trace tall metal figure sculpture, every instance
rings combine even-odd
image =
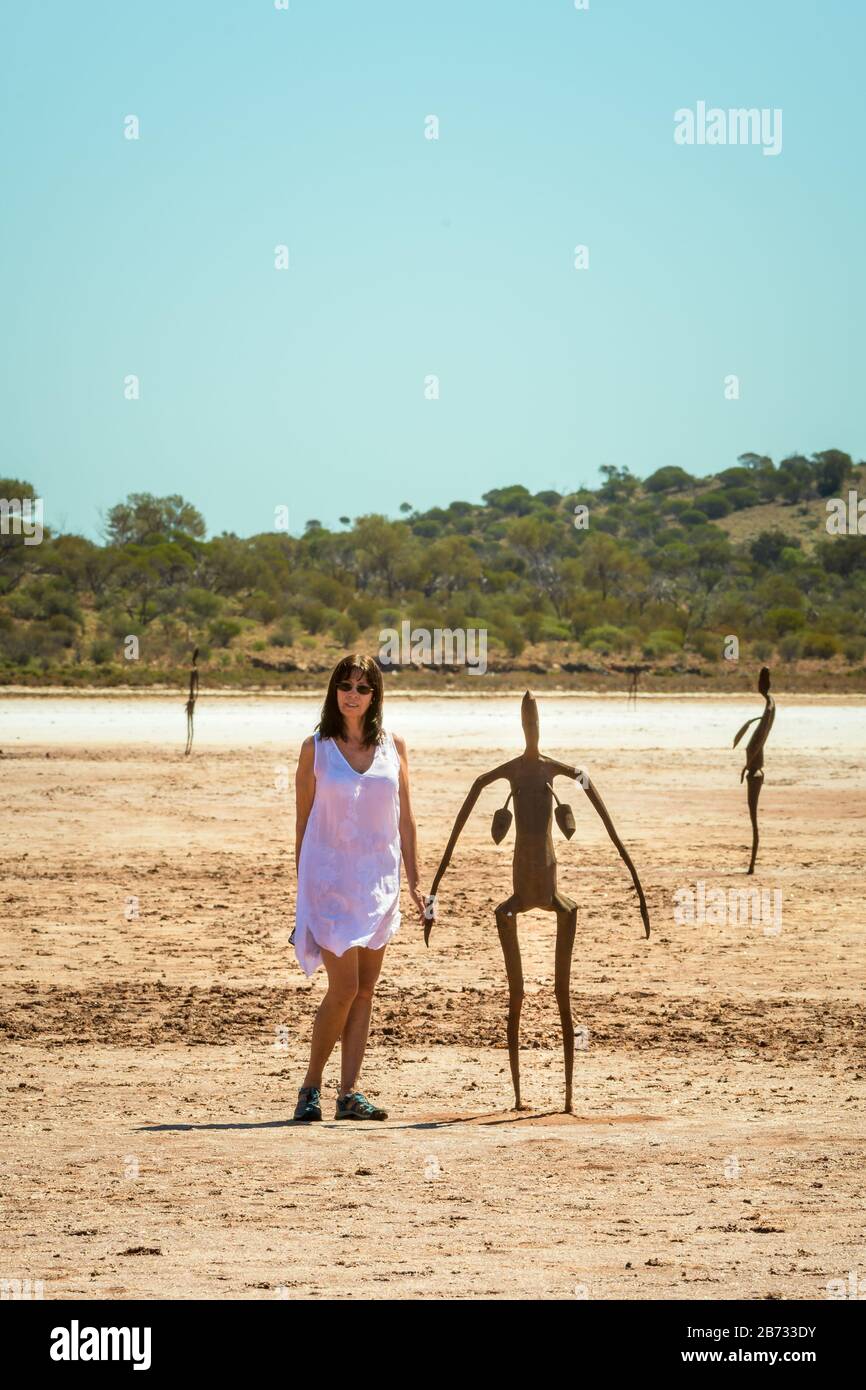
[[[752,848],[748,874],[753,874],[759,842],[758,822],[757,817],[758,802],[764,779],[763,762],[763,749],[775,719],[775,703],[770,693],[770,669],[763,666],[759,674],[758,689],[765,700],[765,710],[763,715],[753,717],[741,727],[733,741],[733,748],[737,745],[751,724],[758,723],[746,747],[746,763],[741,773],[740,783],[746,777],[748,805],[752,828]]]
[[[567,839],[575,833],[575,823],[571,808],[559,802],[551,784],[557,775],[579,780],[631,874],[637,893],[646,937],[650,936],[650,923],[644,894],[635,867],[617,834],[607,810],[588,776],[574,767],[545,756],[539,750],[539,717],[535,699],[528,690],[522,699],[521,716],[526,745],[524,753],[475,779],[457,817],[427,901],[432,904],[459,836],[482,789],[498,779],[507,779],[511,790],[504,806],[494,814],[492,829],[493,841],[500,843],[510,828],[512,817],[507,805],[513,796],[516,820],[512,894],[494,910],[508,978],[509,994],[507,1032],[510,1066],[517,1111],[529,1108],[521,1103],[519,1064],[519,1026],[523,995],[523,977],[516,918],[518,913],[538,909],[556,912],[555,990],[562,1028],[565,1072],[565,1111],[571,1114],[574,1047],[574,1031],[570,995],[570,971],[578,908],[574,900],[557,890],[557,864],[551,832],[551,812],[556,799],[556,822]],[[425,941],[428,945],[433,919],[428,911],[425,927]]]
[[[194,712],[199,686],[199,674],[197,666],[199,651],[197,646],[193,651],[189,679],[189,691],[188,698],[185,708],[187,719],[187,734],[185,750],[185,757],[191,754],[194,732]]]

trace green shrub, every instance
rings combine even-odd
[[[802,654],[805,658],[825,660],[830,659],[840,651],[841,645],[838,638],[832,634],[809,630],[803,635]]]
[[[220,612],[223,606],[223,601],[220,596],[204,588],[190,588],[185,595],[185,606],[194,618],[200,621],[215,618]]]
[[[277,629],[271,636],[271,641],[274,646],[289,648],[293,646],[296,640],[296,629],[289,619],[284,619],[279,625]]]
[[[360,630],[364,630],[368,628],[375,622],[377,610],[377,604],[375,600],[365,595],[357,596],[349,603],[347,611],[357,624]]]
[[[627,648],[629,644],[628,639],[619,627],[611,624],[604,624],[587,629],[584,633],[582,639],[583,645],[593,650],[606,654],[623,650]]]
[[[721,659],[724,654],[724,644],[721,636],[709,631],[700,630],[692,633],[688,643],[705,659],[710,661]]]
[[[516,657],[522,653],[526,645],[525,638],[519,623],[514,619],[497,622],[492,635],[495,641],[503,645],[509,656]]]
[[[751,486],[752,471],[744,466],[738,466],[724,469],[717,475],[716,480],[721,487],[729,489],[734,487]]]
[[[792,633],[782,638],[778,645],[779,653],[783,660],[791,662],[796,660],[801,656],[803,643],[802,636],[798,633]]]
[[[642,652],[645,657],[652,659],[677,654],[682,650],[678,644],[656,637],[649,637],[643,645]]]
[[[129,614],[114,610],[106,615],[103,621],[107,626],[112,637],[117,641],[123,641],[128,635],[133,635],[136,624]]]
[[[277,599],[261,590],[256,590],[244,601],[242,609],[244,615],[264,624],[270,624],[278,617],[280,610],[280,605]]]
[[[725,490],[728,501],[736,511],[758,505],[761,499],[756,489],[749,487],[738,487]]]
[[[339,614],[332,624],[330,629],[343,646],[347,647],[354,642],[359,633],[359,626],[355,619],[349,614]]]
[[[643,644],[643,654],[649,658],[658,658],[675,654],[681,654],[683,647],[683,634],[677,629],[654,629]]]
[[[239,635],[242,629],[240,622],[233,619],[219,619],[209,625],[209,639],[218,647],[228,647],[233,639]]]
[[[766,617],[767,626],[776,637],[783,637],[787,632],[799,631],[805,627],[805,615],[798,609],[790,607],[780,606],[768,610]]]
[[[801,544],[797,538],[789,537],[779,527],[762,531],[749,545],[749,552],[754,562],[761,567],[773,568],[787,549],[799,550]]]
[[[71,647],[78,636],[78,625],[72,618],[62,613],[55,613],[49,618],[47,626],[53,635],[66,647]]]
[[[681,649],[683,645],[683,636],[682,632],[676,629],[654,629],[649,636],[649,640],[665,642],[677,650]]]
[[[708,514],[697,508],[690,508],[680,514],[679,520],[683,525],[690,526],[705,525],[708,520]]]
[[[552,617],[547,617],[543,619],[541,627],[541,640],[552,641],[567,640],[570,635],[569,628],[567,624]]]
[[[712,520],[719,519],[729,514],[731,510],[731,503],[723,491],[715,490],[702,495],[699,500],[700,508],[706,516]]]
[[[64,639],[64,635],[47,624],[36,622],[20,626],[4,640],[4,645],[14,661],[26,661],[52,660],[60,655],[64,647],[71,647],[75,631]]]
[[[89,652],[91,661],[96,665],[102,665],[111,661],[115,653],[115,647],[113,642],[107,638],[100,638],[93,641],[90,646]]]
[[[25,589],[20,589],[9,596],[6,601],[9,609],[13,616],[21,620],[33,619],[39,615],[40,610],[36,597]]]
[[[801,550],[787,546],[782,549],[779,557],[779,561],[782,567],[787,570],[793,569],[800,566],[805,562],[806,558]]]
[[[681,490],[689,486],[693,481],[692,477],[679,466],[668,465],[657,470],[647,478],[644,484],[645,491],[652,493],[674,490]]]
[[[328,609],[320,602],[315,599],[304,603],[300,612],[301,620],[306,631],[312,635],[316,635],[324,631],[328,625]]]
[[[866,654],[866,638],[858,636],[853,636],[844,640],[843,645],[843,652],[846,660],[850,663],[857,663],[861,662]]]
[[[84,625],[83,615],[76,598],[75,592],[66,581],[58,578],[37,582],[36,587],[41,616],[46,617],[61,615],[73,621],[80,627]]]

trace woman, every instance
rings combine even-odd
[[[373,992],[387,944],[400,925],[400,857],[402,851],[410,893],[424,921],[424,900],[418,886],[416,827],[411,807],[405,742],[382,728],[383,683],[380,670],[373,659],[357,654],[344,657],[332,671],[316,734],[303,740],[296,775],[296,866],[298,874],[296,925],[291,937],[301,967],[309,976],[324,962],[329,984],[314,1021],[309,1064],[294,1116],[297,1121],[321,1120],[320,1096],[323,1069],[337,1041],[341,1039],[341,1085],[336,1104],[335,1119],[385,1119],[388,1112],[373,1105],[356,1087],[369,1029]]]

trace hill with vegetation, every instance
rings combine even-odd
[[[0,535],[0,684],[17,685],[183,687],[192,649],[198,645],[203,687],[321,687],[321,677],[346,650],[380,651],[380,633],[409,621],[414,629],[486,629],[488,672],[483,680],[450,667],[399,670],[401,685],[485,690],[523,685],[529,673],[535,686],[622,687],[629,667],[638,666],[645,689],[753,688],[756,663],[769,663],[787,688],[862,691],[866,630],[866,536],[827,534],[827,500],[866,490],[866,465],[835,449],[779,461],[749,452],[716,476],[697,478],[669,465],[640,480],[625,467],[604,466],[597,489],[531,492],[521,484],[493,489],[478,503],[459,500],[420,512],[404,501],[397,520],[378,514],[341,518],[338,531],[310,519],[300,537],[277,531],[246,537],[225,533],[208,539],[202,513],[180,496],[131,495],[107,513],[103,543],[46,529],[41,543],[28,545],[7,505]],[[37,498],[33,484],[0,478],[0,500]],[[728,660],[733,636],[739,642],[739,661]]]

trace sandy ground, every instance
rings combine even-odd
[[[3,991],[2,1279],[43,1280],[45,1298],[826,1298],[829,1280],[866,1277],[863,1219],[863,876],[866,751],[862,737],[828,747],[811,727],[797,746],[798,708],[781,706],[768,756],[757,888],[782,892],[782,923],[678,924],[673,894],[685,886],[746,887],[748,825],[738,749],[704,747],[699,701],[674,716],[684,747],[675,750],[649,717],[644,734],[593,746],[591,715],[580,713],[586,760],[645,882],[654,931],[646,942],[629,879],[579,788],[556,783],[579,820],[574,841],[557,840],[561,886],[580,902],[571,992],[582,1045],[576,1055],[574,1116],[563,1115],[562,1053],[553,990],[554,919],[538,912],[521,919],[526,995],[521,1073],[529,1112],[515,1113],[505,1046],[505,974],[491,909],[510,892],[510,844],[494,847],[488,830],[501,788],[483,793],[440,891],[440,915],[428,951],[405,896],[403,926],[385,955],[361,1085],[391,1116],[381,1125],[333,1122],[338,1054],[326,1072],[324,1123],[297,1127],[290,1121],[324,973],[305,979],[286,940],[293,923],[293,787],[294,750],[199,748],[188,762],[154,743],[88,748],[57,731],[23,744],[4,732],[0,792],[4,844],[0,968]],[[499,755],[460,744],[438,755],[414,715],[411,769],[425,883],[429,883],[466,789]],[[514,701],[502,703],[501,757],[520,751]],[[546,725],[541,701],[543,750],[573,757],[574,737]],[[729,711],[730,735],[756,702]]]

